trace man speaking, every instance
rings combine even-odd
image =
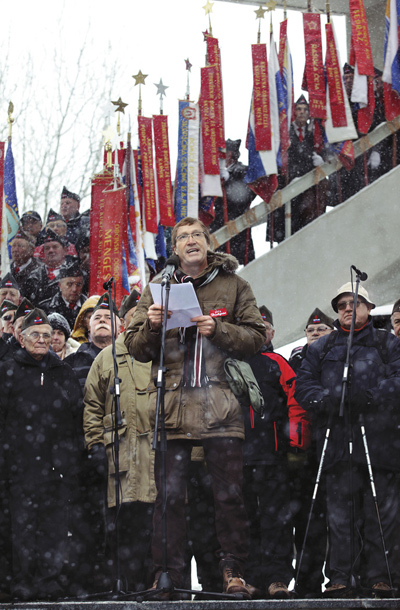
[[[242,409],[227,383],[223,364],[227,357],[242,359],[252,356],[265,343],[265,328],[249,284],[234,273],[239,263],[232,256],[210,251],[210,233],[203,223],[195,218],[188,217],[181,220],[172,231],[173,251],[180,260],[171,280],[172,284],[192,282],[203,314],[192,319],[196,326],[172,329],[166,332],[165,355],[165,420],[167,432],[166,473],[167,499],[167,568],[175,589],[184,585],[186,543],[185,520],[186,483],[192,447],[202,444],[212,484],[215,507],[215,522],[219,545],[219,554],[224,593],[240,593],[246,599],[250,598],[249,590],[243,578],[244,566],[248,551],[248,524],[242,496],[242,449],[244,434]],[[162,309],[152,301],[150,289],[147,285],[128,330],[125,341],[130,353],[141,362],[153,361],[153,377],[157,376],[161,338]],[[157,492],[153,525],[153,560],[155,568],[155,588],[162,571],[162,510],[160,458],[157,451],[155,469]],[[154,426],[157,388],[152,384],[150,391],[150,408]]]

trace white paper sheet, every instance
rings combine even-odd
[[[172,314],[167,323],[167,330],[179,327],[185,327],[194,326],[196,323],[189,321],[194,317],[202,315],[202,311],[192,284],[190,282],[183,284],[171,284],[170,291],[168,309]],[[155,304],[161,305],[161,284],[149,283],[153,300]],[[165,295],[164,297],[164,305],[165,303]]]

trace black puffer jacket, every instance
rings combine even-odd
[[[79,384],[71,368],[50,352],[42,361],[36,361],[22,348],[15,351],[10,359],[0,363],[0,382],[2,390],[0,394],[0,434],[1,444],[4,449],[7,476],[10,481],[37,485],[60,479],[60,474],[65,481],[76,474],[76,461],[78,448],[77,423],[82,397]]]
[[[353,435],[354,439],[353,458],[354,463],[366,463],[365,451],[363,446],[358,415],[360,411],[364,414],[365,425],[372,466],[400,471],[400,340],[387,332],[384,351],[379,345],[383,343],[377,339],[377,333],[386,332],[374,330],[371,320],[365,327],[355,333],[351,353],[351,365],[349,373],[349,389],[348,394],[351,413]],[[323,337],[309,346],[296,379],[295,398],[303,408],[311,412],[319,453],[321,452],[328,420],[329,411],[334,411],[327,451],[324,464],[326,468],[348,458],[347,408],[344,418],[339,417],[339,409],[345,360],[349,333],[345,331],[335,322],[338,332]]]

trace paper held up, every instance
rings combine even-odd
[[[202,311],[192,284],[186,283],[184,284],[172,284],[170,287],[168,310],[172,312],[171,316],[167,322],[167,330],[179,327],[184,327],[195,326],[195,322],[191,322],[192,318],[202,315]],[[161,306],[161,284],[150,283],[149,285],[154,303]]]

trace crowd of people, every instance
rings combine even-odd
[[[171,280],[172,284],[192,283],[203,314],[191,319],[191,327],[167,329],[164,360],[165,459],[152,446],[155,427],[163,310],[147,286],[141,296],[135,288],[118,309],[108,295],[88,295],[85,259],[74,256],[71,245],[79,253],[88,229],[87,219],[79,213],[78,197],[64,189],[59,214],[51,210],[44,232],[35,213],[24,214],[13,248],[12,272],[0,281],[2,336],[0,343],[0,462],[0,595],[3,600],[54,599],[106,594],[122,574],[123,591],[151,590],[153,600],[186,599],[194,556],[203,599],[219,592],[240,599],[273,599],[364,596],[393,597],[399,584],[400,554],[399,468],[400,438],[400,300],[394,305],[392,319],[394,334],[374,329],[370,314],[374,304],[364,287],[359,288],[349,380],[341,413],[342,378],[354,301],[354,285],[344,284],[331,300],[336,321],[315,307],[305,325],[307,345],[293,352],[289,362],[273,350],[273,314],[265,305],[257,304],[249,284],[235,273],[239,262],[231,255],[210,250],[210,230],[197,218],[185,218],[173,228],[171,241],[178,263]],[[228,383],[224,365],[227,357],[248,361],[265,401],[265,416],[241,404]],[[115,426],[115,368],[112,345],[114,331],[120,410]],[[322,455],[324,459],[320,485],[309,521],[315,481]],[[380,515],[377,521],[367,457],[372,465]],[[118,433],[119,459],[115,463],[115,429]],[[323,455],[324,434],[330,429],[329,445]],[[302,553],[302,563],[296,575],[293,563]],[[38,287],[39,274],[49,280],[45,287]],[[364,450],[365,428],[369,454]],[[165,587],[165,566],[170,579]],[[165,518],[167,537],[162,533]]]

